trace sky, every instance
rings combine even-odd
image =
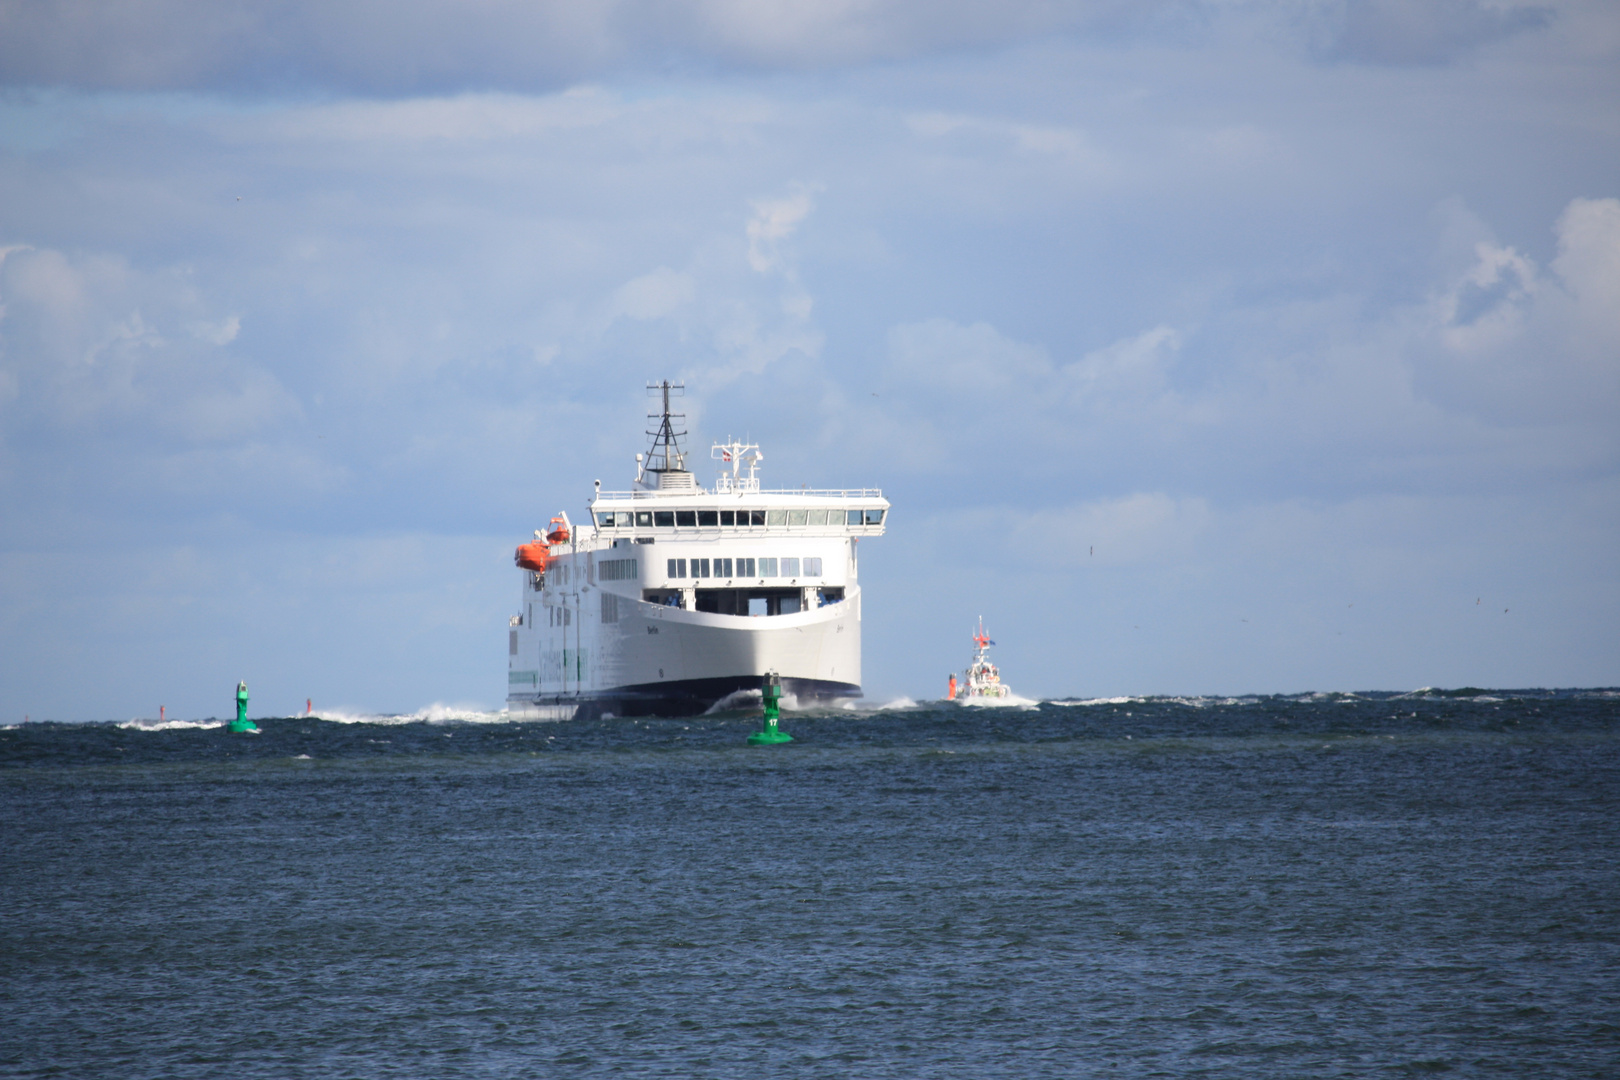
[[[1620,8],[1602,1],[1184,0],[645,0],[0,2],[0,722],[225,716],[245,678],[256,714],[502,706],[507,618],[519,605],[512,549],[561,509],[581,517],[594,479],[624,489],[645,442],[647,380],[681,379],[695,460],[728,435],[761,442],[766,486],[880,486],[893,504],[887,536],[862,543],[865,686],[872,702],[940,697],[982,614],[1008,684],[1035,697],[1620,685]]]

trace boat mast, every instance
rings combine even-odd
[[[672,383],[666,379],[658,383],[647,383],[648,392],[662,392],[662,410],[660,414],[648,414],[649,419],[659,419],[658,427],[646,433],[653,439],[646,466],[647,471],[658,473],[669,471],[684,471],[684,455],[680,450],[678,439],[687,435],[686,431],[675,432],[672,421],[676,419],[684,420],[684,414],[672,414],[670,410],[670,394],[684,395],[684,383]]]

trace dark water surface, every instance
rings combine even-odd
[[[744,716],[567,723],[346,723],[272,718],[261,735],[39,723],[0,731],[0,1075],[90,1077],[843,1077],[1620,1075],[1620,693],[1592,692],[1045,703],[1037,710],[900,710],[787,715],[792,747],[748,749]]]

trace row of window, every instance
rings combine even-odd
[[[596,511],[595,516],[597,525],[603,528],[701,527],[837,526],[841,524],[847,526],[882,525],[885,511],[880,508],[845,510],[803,509],[781,510],[730,510]]]
[[[604,581],[619,580],[635,580],[638,576],[638,562],[634,559],[603,560],[597,564],[600,579]]]
[[[739,578],[743,579],[784,577],[790,579],[805,578],[821,578],[823,562],[821,557],[807,557],[802,560],[803,572],[800,572],[801,558],[763,558],[667,559],[667,576],[672,579],[688,578],[688,569],[693,579],[721,578],[726,579]]]

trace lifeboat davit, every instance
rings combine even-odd
[[[545,572],[549,556],[549,546],[546,542],[538,540],[518,546],[515,552],[515,563],[520,568],[537,572]]]
[[[550,524],[555,527],[547,534],[546,539],[550,544],[562,544],[568,542],[570,535],[569,523],[566,516],[552,518]]]

